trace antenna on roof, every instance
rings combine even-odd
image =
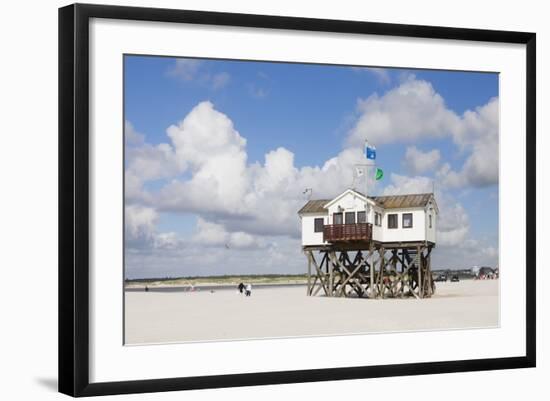
[[[307,199],[308,201],[311,200],[312,196],[312,188],[305,188],[303,192],[302,193],[302,194],[307,196]]]

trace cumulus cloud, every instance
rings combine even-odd
[[[265,247],[266,243],[257,237],[241,231],[233,232],[228,232],[223,225],[207,221],[201,218],[198,218],[196,228],[196,232],[193,237],[192,241],[196,244],[204,246],[223,246],[227,248],[249,249],[254,248],[261,248]]]
[[[201,102],[177,125],[171,125],[166,132],[173,142],[175,156],[183,170],[189,170],[191,177],[187,179],[174,180],[161,191],[159,200],[161,207],[168,209],[194,211],[205,211],[234,214],[243,211],[242,199],[246,193],[247,177],[246,165],[247,157],[245,149],[246,141],[235,129],[231,120],[224,114],[215,110],[211,102]]]
[[[140,177],[143,180],[154,180],[162,178],[171,177],[177,174],[181,169],[175,156],[172,147],[168,144],[162,143],[155,146],[148,144],[144,144],[141,146],[127,150],[127,173]]]
[[[404,163],[407,170],[413,174],[417,174],[422,173],[429,171],[433,171],[437,166],[439,162],[441,157],[440,153],[438,149],[434,149],[430,151],[423,152],[416,147],[412,146],[408,147],[405,153]]]
[[[143,188],[144,182],[149,181],[172,177],[182,171],[183,169],[179,164],[170,144],[162,143],[155,146],[147,143],[143,143],[139,146],[127,146],[125,156],[126,160],[125,179],[125,198],[126,202],[142,201],[150,200],[151,195],[146,192]]]
[[[158,213],[152,208],[146,207],[142,207],[135,205],[130,205],[125,207],[125,225],[126,235],[130,238],[150,237],[155,228],[155,224],[158,218]]]
[[[429,193],[433,192],[434,186],[434,182],[431,178],[423,176],[417,176],[411,177],[392,173],[390,176],[391,184],[388,184],[383,190],[383,195],[397,195],[412,194]]]
[[[156,223],[158,219],[158,213],[153,208],[134,205],[129,205],[125,207],[125,237],[126,245],[130,247],[148,247],[153,241],[156,228]]]
[[[381,96],[375,93],[367,98],[358,100],[357,111],[359,116],[355,125],[350,132],[347,143],[351,146],[361,146],[366,137],[375,144],[383,144],[395,142],[409,142],[423,138],[439,138],[453,134],[460,124],[460,118],[452,111],[447,108],[443,98],[434,89],[430,83],[426,81],[409,78],[399,86],[390,90]]]
[[[156,226],[159,218],[159,214],[154,208],[133,204],[125,206],[125,238],[126,246],[131,249],[173,249],[183,247],[183,240],[174,232],[158,233]]]
[[[145,144],[138,150],[129,154],[127,173],[127,193],[139,184],[131,185],[134,180],[138,183],[159,178],[162,171],[171,179],[153,196],[149,195],[140,197],[162,211],[198,213],[222,225],[231,232],[244,232],[256,235],[289,235],[297,237],[300,231],[296,212],[304,202],[302,194],[304,188],[315,188],[315,196],[330,197],[342,191],[352,183],[353,166],[364,160],[361,150],[355,148],[345,149],[322,165],[297,168],[294,163],[294,153],[281,147],[266,153],[264,163],[247,163],[246,140],[241,136],[227,116],[214,108],[211,102],[201,102],[179,123],[168,128],[167,133],[172,143],[153,146]]]
[[[486,104],[473,110],[466,110],[461,117],[448,108],[442,96],[438,94],[429,82],[417,79],[410,75],[403,83],[382,95],[374,94],[366,99],[359,99],[357,107],[358,117],[348,136],[347,142],[349,146],[361,146],[365,138],[378,145],[397,142],[408,143],[430,138],[451,138],[461,151],[468,155],[464,164],[459,171],[454,171],[449,164],[443,165],[438,172],[438,176],[443,185],[455,188],[469,186],[480,187],[498,184],[498,151],[499,111],[498,98],[493,98]],[[413,168],[413,174],[422,172],[418,168],[428,170],[428,166],[433,166],[439,158],[435,152],[424,156],[425,166],[421,163],[412,163],[408,166]]]
[[[470,153],[460,171],[453,171],[449,164],[444,164],[438,172],[438,177],[444,185],[454,188],[469,186],[476,187],[483,187],[499,183],[499,143],[498,133],[499,107],[497,98],[493,98],[486,105],[479,107],[474,111],[467,111],[464,115],[464,123],[460,130],[455,133],[454,140],[461,149]]]
[[[440,208],[440,212],[437,225],[437,244],[444,247],[459,246],[464,243],[469,234],[470,228],[469,218],[466,211],[462,205],[457,202],[441,197],[440,196],[438,205]]]

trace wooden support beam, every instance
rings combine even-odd
[[[307,283],[307,295],[310,296],[311,294],[311,258],[308,254],[308,264]],[[312,251],[306,251],[306,253],[311,254]]]
[[[331,260],[327,260],[328,271],[329,275],[328,282],[329,294],[328,296],[332,297],[333,295],[333,286],[334,282],[332,281],[334,280],[333,273],[333,264]],[[336,256],[334,256],[334,251],[331,251],[329,255],[329,259],[331,259]]]
[[[374,273],[375,273],[373,257],[374,251],[374,245],[371,241],[369,249],[369,256],[368,256],[370,268],[370,297],[374,298],[377,295],[373,292],[375,292],[374,283]]]
[[[323,258],[321,262],[321,267],[318,265],[312,253],[309,254],[309,255],[311,262],[314,266],[316,270],[317,274],[317,277],[320,282],[320,285],[313,295],[317,294],[321,287],[324,289],[326,295],[328,296],[328,289],[326,285],[327,280],[322,270],[323,261],[327,260],[326,259],[326,254]]]
[[[431,268],[431,252],[432,248],[431,245],[428,249],[428,252],[426,257],[427,273],[429,278],[428,282],[429,294],[430,298],[434,293],[433,282],[433,278]]]
[[[422,251],[420,246],[417,246],[417,255],[418,265],[417,269],[418,275],[418,290],[419,298],[423,298],[422,276],[422,257],[421,251]]]
[[[384,298],[385,288],[384,277],[385,261],[385,252],[384,247],[380,247],[379,252],[379,278],[378,282],[379,292],[378,296],[382,298]]]
[[[362,265],[360,262],[355,268],[345,279],[342,283],[339,293],[339,295],[345,294],[345,287],[348,282],[355,277],[356,273],[361,269]]]

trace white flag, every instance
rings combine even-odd
[[[363,168],[359,167],[356,167],[356,176],[359,177],[363,176],[364,172]]]

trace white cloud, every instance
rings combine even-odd
[[[437,244],[443,247],[447,247],[460,246],[469,237],[470,226],[469,219],[466,211],[462,205],[451,200],[440,197],[438,204],[440,212],[437,224]]]
[[[243,232],[235,232],[231,233],[228,245],[229,247],[240,248],[260,248],[264,245],[253,236],[247,233]]]
[[[201,60],[191,59],[176,59],[174,64],[167,72],[168,76],[176,78],[186,82],[194,81],[200,84],[208,86],[213,90],[218,90],[226,86],[230,81],[231,75],[226,72],[221,72],[212,74],[204,70],[204,64]]]
[[[154,146],[145,142],[141,138],[137,144],[131,147],[128,143],[128,136],[126,136],[127,145],[125,155],[126,168],[125,171],[125,198],[126,202],[141,201],[150,199],[150,195],[143,188],[144,181],[154,180],[171,177],[181,172],[183,168],[178,163],[171,145],[164,143]],[[129,127],[132,127],[131,122],[126,121],[126,132],[132,132],[133,128],[129,131]]]
[[[163,233],[159,233],[154,235],[153,240],[153,247],[156,249],[176,249],[184,247],[184,241],[180,238],[178,234],[174,232],[167,232]]]
[[[199,217],[197,221],[196,230],[197,230],[192,239],[194,243],[203,246],[222,246],[226,248],[250,249],[253,248],[259,249],[265,247],[265,242],[247,233],[241,231],[233,232],[228,232],[223,225],[207,221]]]
[[[410,142],[424,137],[439,138],[453,134],[458,128],[460,124],[460,118],[453,112],[446,107],[444,100],[434,89],[429,82],[410,78],[397,87],[388,91],[382,96],[374,94],[365,99],[359,99],[357,107],[359,116],[355,125],[352,129],[348,138],[348,145],[361,146],[366,138],[374,144],[381,144],[397,142]]]
[[[156,223],[158,219],[158,213],[153,208],[134,205],[127,205],[125,208],[125,238],[127,246],[136,247],[147,247],[153,239],[156,227]]]
[[[212,76],[212,87],[215,91],[216,90],[220,89],[226,86],[230,81],[230,75],[226,72],[222,72],[216,74]]]
[[[234,128],[232,121],[225,115],[217,111],[210,102],[201,102],[177,125],[171,125],[166,132],[172,141],[176,157],[180,166],[184,166],[191,174],[191,178],[184,180],[174,180],[161,191],[159,200],[162,207],[179,210],[220,212],[231,213],[242,213],[242,199],[246,193],[247,179],[246,163],[247,157],[245,149],[246,141]]]
[[[364,158],[360,149],[346,149],[321,166],[298,168],[294,166],[294,154],[284,147],[266,153],[264,163],[247,164],[246,141],[236,130],[231,121],[226,115],[216,110],[210,102],[202,102],[192,109],[182,122],[168,128],[167,132],[173,144],[164,146],[160,149],[146,145],[139,151],[127,172],[127,176],[134,172],[144,181],[158,176],[155,168],[164,164],[180,174],[174,177],[151,199],[146,200],[160,210],[199,213],[220,224],[231,232],[245,232],[257,235],[299,235],[299,222],[295,214],[304,203],[303,188],[314,188],[315,196],[334,196],[352,183],[353,164],[362,162]],[[137,155],[148,155],[147,162],[141,160]]]
[[[228,234],[223,225],[209,222],[201,218],[198,218],[196,226],[197,231],[193,238],[194,242],[201,244],[208,245],[226,245],[228,238]]]
[[[383,189],[383,195],[397,195],[412,194],[429,193],[433,192],[434,186],[434,181],[430,177],[420,176],[409,177],[393,173],[390,175],[391,183]]]
[[[444,165],[437,173],[442,184],[454,188],[470,186],[480,187],[498,184],[498,149],[499,115],[498,98],[493,98],[486,104],[473,110],[466,110],[461,117],[448,108],[443,98],[437,93],[429,82],[418,80],[413,76],[408,76],[400,85],[381,96],[374,94],[366,99],[358,99],[358,117],[355,125],[351,130],[347,141],[349,146],[361,146],[366,137],[376,145],[400,142],[414,142],[422,139],[450,137],[462,152],[470,153],[460,171],[453,171],[449,165]],[[432,153],[424,165],[412,164],[414,174],[426,170],[435,163],[437,155]]]
[[[159,213],[153,208],[135,204],[125,206],[125,238],[126,246],[130,249],[174,249],[184,247],[184,241],[174,232],[158,233],[156,227],[159,217]]]
[[[447,163],[438,171],[438,177],[444,185],[455,188],[468,186],[481,187],[498,184],[499,178],[499,142],[498,131],[499,111],[498,98],[493,98],[487,104],[472,111],[467,111],[464,115],[464,123],[462,129],[455,133],[454,140],[462,149],[470,153],[460,171],[453,171]]]
[[[172,277],[228,274],[264,274],[277,272],[298,274],[304,273],[307,265],[306,259],[297,240],[281,237],[268,237],[264,247],[257,247],[239,248],[233,245],[216,247],[212,246],[207,247],[194,243],[187,247],[158,249],[158,248],[141,249],[129,248],[126,253],[126,276],[130,278],[149,277]]]
[[[136,131],[131,123],[131,122],[126,120],[125,123],[124,127],[125,143],[127,146],[130,145],[141,145],[144,141],[145,136],[142,134]]]
[[[429,171],[433,171],[437,166],[439,162],[441,157],[440,153],[438,149],[434,149],[427,152],[423,152],[414,146],[407,148],[405,155],[404,163],[406,167],[412,174],[416,174],[423,173]]]
[[[136,176],[144,180],[153,180],[162,178],[171,177],[179,173],[182,169],[178,162],[172,148],[169,144],[162,143],[155,146],[148,144],[143,144],[142,146],[128,149],[126,154],[127,164],[127,172]]]
[[[351,67],[353,71],[358,72],[367,72],[372,74],[377,80],[380,84],[387,85],[391,83],[391,77],[389,73],[389,70],[385,68],[373,67]]]
[[[190,81],[196,78],[198,72],[202,63],[200,60],[192,59],[176,59],[174,64],[168,71],[168,75],[179,78],[186,81]]]

